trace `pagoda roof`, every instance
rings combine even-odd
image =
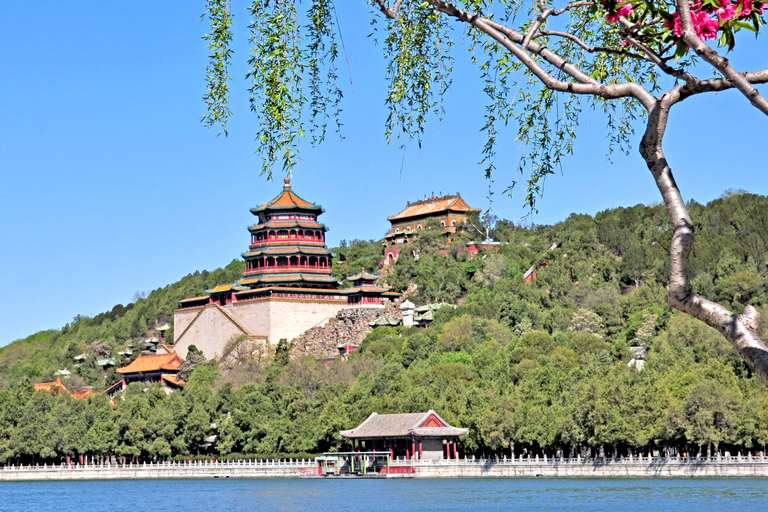
[[[365,280],[369,280],[374,281],[380,279],[381,276],[373,274],[367,273],[363,267],[361,273],[355,275],[347,278],[350,281]]]
[[[178,371],[181,363],[181,358],[176,352],[167,354],[140,355],[137,359],[132,362],[128,366],[116,369],[116,372],[123,374],[139,373],[143,373],[163,370],[172,371]]]
[[[305,281],[320,282],[337,282],[336,278],[331,275],[321,275],[297,273],[287,273],[285,274],[268,274],[240,280],[239,282],[244,285],[250,285],[260,283],[287,282]],[[252,290],[249,289],[238,292],[238,294],[245,293]]]
[[[213,288],[205,291],[206,293],[211,294],[225,292],[233,290],[236,291],[241,290],[244,288],[237,283],[231,283],[227,284],[219,285]]]
[[[330,254],[329,250],[325,247],[297,246],[280,246],[274,247],[272,246],[253,250],[242,254],[243,257],[247,257],[263,255],[273,255],[296,254],[298,253],[312,255],[326,255]]]
[[[287,220],[283,221],[270,221],[254,225],[247,228],[251,231],[254,231],[262,229],[273,229],[296,227],[315,229],[327,229],[324,224],[317,222],[302,220]]]
[[[156,327],[155,326],[155,330],[160,331],[164,331],[170,329],[170,325],[166,322],[166,323],[160,326]]]
[[[367,324],[372,327],[383,326],[397,326],[401,324],[401,321],[395,318],[390,317],[386,315],[384,315],[373,321]]]
[[[362,423],[356,428],[339,432],[343,437],[360,439],[402,437],[455,437],[467,434],[469,429],[453,427],[444,420],[433,410],[420,413],[392,414],[379,414],[374,412]]]
[[[200,301],[204,299],[207,300],[210,298],[207,296],[200,296],[196,297],[186,298],[179,301],[181,303],[185,302]]]
[[[393,221],[417,217],[427,216],[449,211],[460,212],[479,212],[482,210],[470,207],[459,194],[451,196],[434,197],[408,204],[405,209],[393,216],[387,219]]]
[[[382,294],[388,290],[385,288],[373,285],[362,285],[360,286],[355,286],[342,290],[342,293],[348,294],[359,293],[377,293]]]
[[[311,203],[301,198],[292,191],[289,178],[285,178],[283,191],[272,200],[258,207],[250,209],[254,215],[264,211],[275,210],[310,210],[322,212],[322,207],[313,203]]]
[[[324,288],[293,287],[283,286],[266,286],[259,288],[252,288],[242,292],[239,292],[238,295],[245,295],[249,293],[254,293],[268,291],[268,290],[277,291],[304,292],[328,294],[340,294],[340,291],[336,289]]]

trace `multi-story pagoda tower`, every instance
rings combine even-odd
[[[347,296],[338,289],[339,285],[332,272],[332,256],[325,243],[326,227],[316,219],[323,213],[322,207],[304,200],[293,191],[290,180],[286,178],[282,192],[269,202],[250,210],[259,220],[249,228],[250,240],[248,251],[242,254],[245,261],[243,277],[235,283],[223,284],[207,290],[205,295],[181,300],[174,316],[174,334],[176,351],[185,358],[189,346],[193,344],[209,358],[222,355],[229,341],[242,337],[267,341],[274,344],[283,339],[291,340],[306,330],[331,318],[348,304]]]
[[[317,217],[324,212],[322,207],[300,198],[292,189],[290,180],[286,177],[283,190],[277,197],[265,204],[250,210],[258,219],[258,223],[248,228],[251,235],[249,251],[242,254],[246,264],[243,277],[237,284],[248,289],[237,292],[237,299],[254,298],[277,294],[289,297],[300,290],[303,296],[309,293],[325,294],[338,289],[338,283],[332,274],[332,257],[325,243],[326,226],[318,222]]]

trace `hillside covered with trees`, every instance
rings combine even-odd
[[[387,283],[416,303],[441,302],[457,305],[439,309],[429,329],[377,328],[347,361],[326,366],[312,358],[290,358],[290,346],[279,345],[273,357],[241,361],[240,366],[220,368],[215,360],[197,366],[183,391],[166,395],[159,386],[146,391],[134,383],[112,405],[105,395],[78,401],[65,394],[34,392],[31,383],[52,379],[56,369],[69,367],[81,384],[103,389],[116,377],[94,366],[98,351],[109,354],[151,332],[152,328],[170,318],[178,300],[219,283],[234,281],[243,270],[239,261],[213,272],[196,273],[130,304],[92,318],[77,318],[61,330],[41,332],[0,349],[0,462],[56,461],[61,456],[115,456],[145,460],[204,454],[229,457],[237,454],[297,456],[345,446],[337,431],[355,426],[371,413],[412,412],[435,409],[450,423],[470,428],[459,447],[462,454],[587,453],[623,454],[654,449],[706,454],[708,450],[762,451],[768,443],[768,391],[719,332],[665,306],[671,227],[663,205],[608,210],[593,216],[575,214],[557,225],[526,227],[508,221],[486,222],[497,245],[473,255],[466,250],[466,242],[478,239],[478,231],[461,232],[450,245],[434,228],[418,239],[418,262],[404,252],[386,275]],[[695,291],[740,311],[748,303],[768,314],[768,198],[745,193],[729,193],[707,205],[688,204],[698,234],[691,265]],[[381,259],[382,249],[377,242],[354,241],[336,249],[335,271],[340,280]],[[643,369],[628,365],[639,345],[646,351]],[[72,357],[85,351],[89,356],[81,366],[72,368]],[[209,448],[205,439],[215,434],[219,443]],[[536,278],[523,278],[530,267]]]

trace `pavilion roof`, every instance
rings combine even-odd
[[[71,392],[71,396],[76,399],[82,400],[86,400],[89,396],[98,394],[91,388],[88,387],[80,389],[73,389]]]
[[[364,267],[361,272],[355,275],[348,278],[349,281],[365,280],[369,280],[374,281],[380,279],[381,276],[373,274],[366,272]]]
[[[382,294],[388,290],[385,288],[373,285],[362,285],[360,286],[353,286],[346,289],[342,290],[342,293],[348,294],[359,293],[373,293]]]
[[[405,209],[393,216],[387,219],[393,221],[417,217],[432,215],[449,211],[469,213],[467,212],[480,212],[480,210],[470,207],[458,194],[454,196],[447,196],[435,198],[430,198],[407,205]]]
[[[333,283],[337,282],[335,277],[329,274],[323,275],[296,273],[287,273],[283,274],[267,274],[240,280],[240,284],[246,285],[285,282],[296,282],[301,281],[316,282]],[[250,289],[247,289],[237,292],[238,294],[247,293],[253,290]]]
[[[282,286],[276,285],[278,286],[267,286],[259,288],[252,288],[237,294],[238,296],[242,295],[244,296],[250,293],[255,293],[259,292],[262,293],[269,290],[276,291],[285,291],[307,293],[334,294],[339,294],[340,290],[329,288],[314,288],[304,287]]]
[[[275,210],[314,210],[322,212],[322,207],[313,203],[306,201],[295,194],[292,190],[290,183],[290,179],[286,177],[283,190],[279,195],[267,203],[255,208],[250,209],[253,214],[257,214],[264,211]]]
[[[181,358],[176,352],[168,354],[163,354],[141,355],[126,367],[116,369],[116,372],[123,374],[139,373],[143,373],[163,370],[172,371],[178,371],[181,364]]]
[[[210,294],[231,291],[229,290],[238,291],[245,289],[237,283],[230,283],[228,284],[219,285],[211,289],[206,290],[206,293]]]
[[[186,381],[182,380],[178,376],[171,374],[162,374],[161,379],[165,381],[178,387],[183,387],[186,385]]]
[[[203,299],[207,300],[210,298],[207,296],[200,296],[196,297],[192,297],[183,299],[179,301],[181,303],[186,302],[190,302],[203,300]]]
[[[53,391],[54,389],[58,389],[65,392],[68,392],[67,388],[61,381],[60,377],[57,377],[56,381],[50,382],[38,383],[34,384],[35,391]]]
[[[371,438],[408,437],[412,436],[423,437],[454,437],[468,434],[468,429],[464,428],[453,427],[446,422],[433,410],[420,413],[390,414],[379,414],[374,412],[362,423],[356,428],[339,432],[343,437],[359,439]]]
[[[242,254],[243,258],[247,257],[263,255],[275,255],[296,254],[298,253],[312,255],[328,255],[330,253],[326,247],[297,246],[292,245],[286,246],[268,247],[261,249],[256,249]]]
[[[254,225],[247,228],[251,231],[254,231],[262,229],[275,229],[297,227],[313,229],[322,229],[326,227],[324,224],[317,222],[302,220],[282,220],[280,221],[271,221]]]
[[[373,321],[367,324],[372,327],[385,326],[389,326],[393,327],[401,324],[401,320],[384,315]]]

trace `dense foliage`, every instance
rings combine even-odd
[[[196,367],[185,390],[166,395],[160,386],[145,390],[133,383],[112,406],[104,395],[80,402],[66,395],[32,391],[29,378],[52,371],[68,352],[77,352],[94,337],[133,336],[161,314],[169,315],[176,296],[196,294],[214,282],[231,280],[241,267],[234,264],[215,273],[190,276],[116,313],[75,322],[64,331],[40,333],[0,351],[0,462],[56,460],[59,456],[108,455],[145,460],[204,454],[233,457],[239,454],[296,456],[345,446],[337,431],[359,424],[371,412],[412,412],[436,409],[448,422],[471,429],[459,445],[463,454],[516,453],[619,453],[652,449],[697,453],[712,450],[763,450],[768,441],[768,391],[719,332],[664,305],[670,228],[663,206],[639,206],[604,211],[595,216],[575,215],[554,226],[523,227],[499,220],[491,233],[501,245],[472,255],[465,250],[467,232],[448,245],[435,230],[420,239],[419,261],[402,255],[387,278],[395,288],[409,289],[413,301],[447,301],[458,306],[439,309],[429,329],[376,328],[350,359],[327,367],[313,358],[291,359],[288,346],[279,345],[274,356],[221,370],[214,360]],[[768,197],[732,192],[705,206],[689,204],[699,234],[691,267],[696,289],[711,294],[738,311],[748,301],[768,313]],[[376,256],[376,243],[360,242],[344,247],[349,260]],[[635,356],[629,346],[646,346],[647,354],[642,372],[627,364]],[[533,265],[536,277],[527,284],[522,275]],[[25,347],[31,357],[8,358]],[[216,434],[219,442],[211,448],[205,439]],[[149,316],[136,316],[141,306]]]

